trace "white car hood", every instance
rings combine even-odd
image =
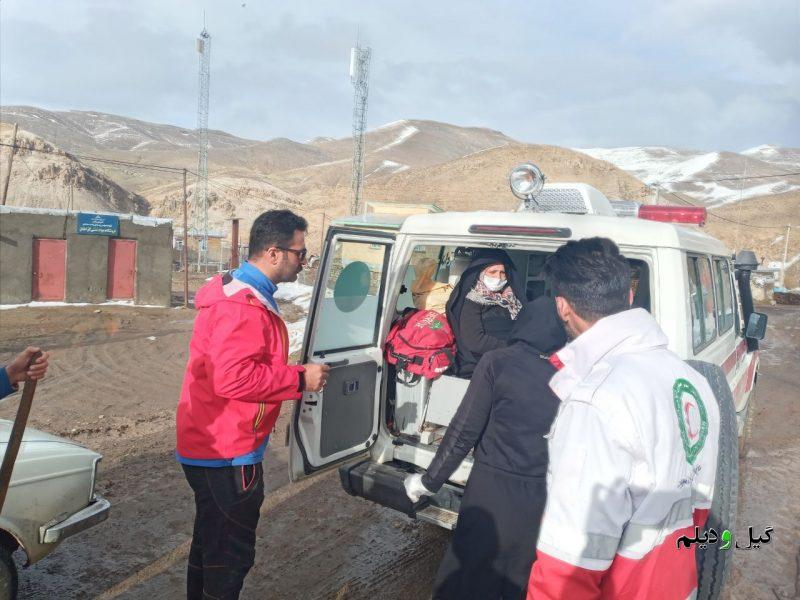
[[[23,435],[23,442],[46,442],[66,444],[83,448],[82,444],[60,437],[32,428],[26,428]],[[0,419],[0,445],[7,445],[13,425],[12,421]],[[2,448],[2,452],[5,453],[5,448]]]

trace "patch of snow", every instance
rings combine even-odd
[[[287,326],[289,341],[289,354],[300,350],[302,346],[306,326],[307,322],[307,318],[304,318],[295,322],[286,324]]]
[[[65,216],[76,215],[80,212],[90,212],[90,214],[96,214],[110,216],[115,216],[122,220],[130,221],[135,224],[146,226],[154,227],[162,225],[172,224],[172,220],[167,218],[148,217],[127,213],[116,213],[100,211],[71,211],[64,209],[15,206],[0,205],[0,214],[4,213],[15,214],[38,214],[58,216]]]
[[[504,143],[493,146],[476,151],[465,155],[460,158],[465,158],[486,152],[495,149],[507,146],[510,144],[508,142],[504,142]]]
[[[767,144],[762,145],[747,149],[741,152],[741,154],[749,156],[761,156],[770,155],[775,156],[779,154],[777,149],[775,146]]]
[[[682,152],[662,147],[623,147],[609,149],[601,148],[575,149],[578,151],[598,159],[609,162],[622,169],[631,173],[647,184],[668,181],[680,181],[688,179],[707,168],[719,159],[719,153]]]
[[[395,174],[410,169],[409,165],[398,163],[394,161],[388,160],[383,160],[381,164],[375,169],[370,173],[367,176],[373,175],[381,171],[390,170],[389,174]]]
[[[417,127],[413,126],[406,126],[400,133],[393,141],[375,150],[375,152],[383,151],[403,143],[408,139],[421,131]]]
[[[313,287],[308,285],[303,284],[296,282],[291,282],[287,283],[282,283],[278,285],[278,290],[274,293],[274,298],[281,301],[290,302],[308,311],[310,307],[311,298],[313,293]]]
[[[800,189],[800,185],[788,184],[784,182],[762,184],[740,190],[724,186],[716,182],[700,183],[704,190],[700,197],[708,198],[712,201],[707,208],[716,208],[723,205],[735,203],[744,200],[755,197],[783,193],[793,191]],[[695,192],[686,195],[697,196]]]
[[[148,217],[136,215],[130,215],[133,223],[135,224],[152,227],[156,227],[161,225],[172,224],[172,220],[167,218]]]
[[[0,310],[6,310],[26,307],[33,308],[77,307],[90,306],[106,306],[110,305],[117,306],[127,306],[139,308],[165,308],[164,306],[158,305],[149,305],[135,304],[129,300],[116,300],[100,303],[84,303],[86,302],[71,303],[59,301],[32,301],[27,303],[17,304],[0,304]]]
[[[141,142],[130,148],[131,151],[136,150],[146,145],[154,143],[154,140],[146,140],[142,142]]]
[[[309,167],[321,167],[331,165],[344,163],[352,161],[352,158],[342,159],[338,160],[319,163],[312,164],[307,166]],[[299,168],[289,170],[291,171],[303,169],[307,167],[297,167]]]
[[[783,241],[784,237],[783,235],[778,235],[770,244],[770,245],[774,245],[778,243]]]
[[[406,120],[397,120],[385,124],[380,126],[376,128],[377,130],[393,128],[404,125],[409,121]]]
[[[158,338],[155,336],[148,336],[146,339],[150,341],[154,341]]]
[[[128,130],[129,128],[123,124],[115,123],[111,123],[111,125],[116,125],[116,127],[112,127],[100,133],[92,135],[96,141],[111,139],[118,136],[112,135],[120,131]]]

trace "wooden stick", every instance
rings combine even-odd
[[[0,469],[0,513],[2,511],[8,490],[14,466],[22,440],[30,412],[33,398],[37,384],[37,380],[26,377],[21,398]],[[32,356],[29,366],[35,362],[43,353],[37,352]]]

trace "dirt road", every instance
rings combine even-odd
[[[0,310],[0,360],[7,360],[18,347],[33,342],[54,350],[50,375],[38,388],[31,425],[77,440],[105,454],[97,489],[113,503],[111,519],[102,525],[66,541],[54,554],[21,573],[21,598],[180,598],[183,592],[185,563],[194,509],[188,487],[173,456],[174,440],[173,418],[193,317],[191,310],[99,306]],[[283,444],[287,413],[285,409],[267,454],[265,469],[268,491],[259,530],[256,564],[246,582],[243,598],[427,598],[435,570],[450,534],[344,494],[334,473],[289,486]],[[753,445],[746,465],[738,528],[774,526],[773,542],[759,550],[737,551],[730,591],[731,598],[793,598],[800,590],[797,567],[800,514],[800,406],[797,392],[800,387],[800,309],[791,307],[771,307],[769,338],[764,347]],[[0,418],[13,417],[17,400],[11,399],[0,407]]]

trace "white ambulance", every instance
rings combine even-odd
[[[698,360],[721,366],[733,395],[740,439],[746,440],[746,424],[758,375],[758,339],[763,338],[767,316],[754,312],[749,283],[750,272],[758,265],[752,252],[741,252],[735,261],[724,244],[699,228],[707,216],[704,208],[647,205],[609,200],[601,192],[585,184],[540,184],[542,179],[535,166],[527,164],[512,171],[512,191],[524,200],[518,212],[449,212],[401,218],[377,215],[339,219],[328,230],[321,258],[300,361],[325,362],[332,367],[327,385],[322,392],[306,393],[296,406],[290,429],[290,478],[295,481],[338,466],[345,491],[447,528],[453,528],[473,459],[468,456],[441,490],[423,506],[410,504],[402,483],[407,474],[427,469],[470,381],[446,375],[432,381],[401,383],[383,357],[383,343],[392,323],[405,308],[414,306],[413,289],[423,270],[429,270],[441,296],[453,287],[476,248],[499,248],[507,252],[524,281],[528,301],[548,292],[541,270],[548,256],[566,241],[599,235],[613,239],[630,263],[633,275],[635,305],[651,312],[669,338],[671,349],[687,360]]]

